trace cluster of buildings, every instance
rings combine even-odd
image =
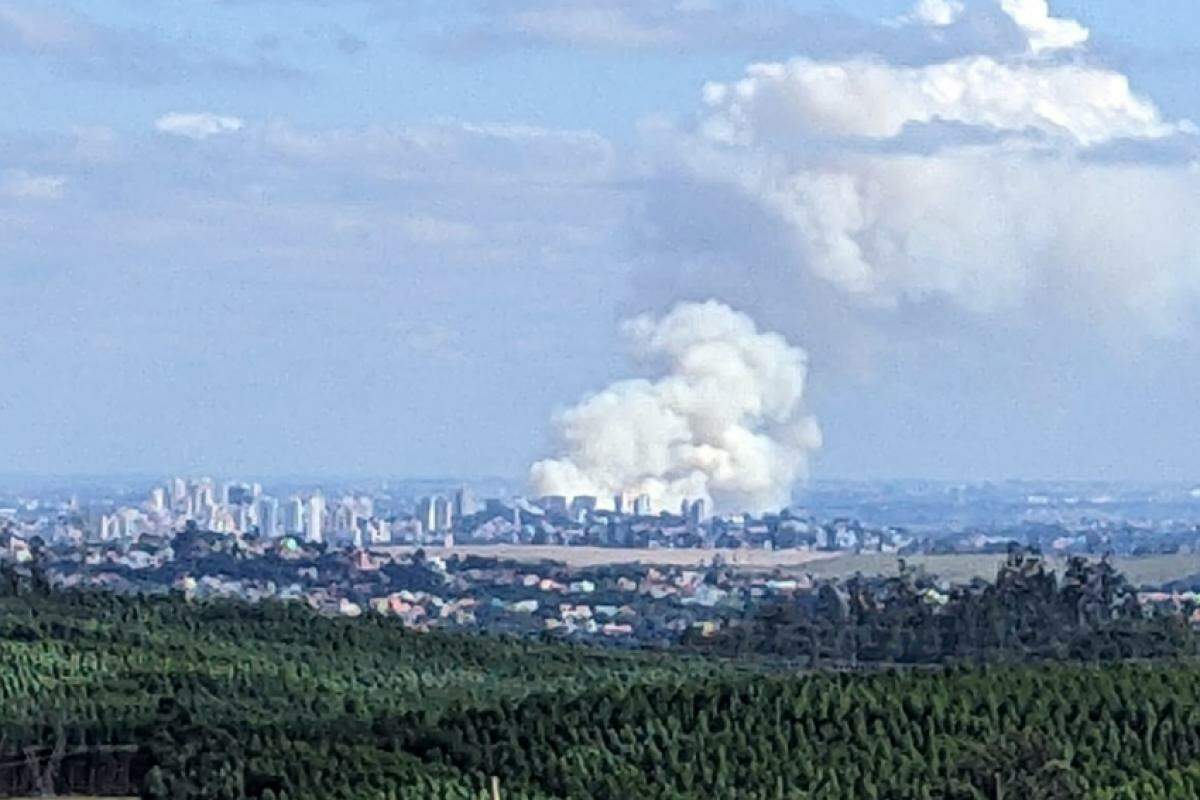
[[[654,508],[648,495],[599,499],[593,496],[495,497],[478,500],[466,485],[439,492],[402,495],[351,488],[327,495],[320,491],[290,490],[269,493],[259,483],[176,478],[137,493],[116,498],[65,499],[22,498],[7,508],[8,499],[0,496],[0,526],[11,548],[19,550],[36,537],[45,542],[77,545],[136,542],[141,536],[171,537],[188,528],[224,534],[242,541],[284,542],[333,548],[370,548],[391,545],[452,547],[456,544],[552,545],[633,548],[668,548],[796,550],[897,553],[981,553],[1002,551],[1012,540],[1047,552],[1101,554],[1200,553],[1200,525],[1184,519],[1131,522],[1120,517],[1082,516],[1069,521],[1045,518],[1044,503],[1032,504],[1038,516],[1022,518],[1005,525],[905,525],[880,522],[878,508],[861,509],[871,524],[854,515],[825,517],[795,508],[759,515],[711,513],[704,498],[683,501],[678,509]]]
[[[294,494],[282,499],[265,493],[260,483],[227,482],[218,484],[210,478],[193,479],[174,478],[165,485],[152,487],[145,501],[135,504],[115,504],[85,509],[73,501],[53,516],[45,515],[35,522],[39,534],[53,541],[108,542],[136,538],[142,534],[170,534],[190,525],[199,529],[237,536],[253,536],[266,539],[293,538],[307,542],[360,546],[391,543],[392,523],[376,515],[373,498],[362,494],[347,494],[330,503],[322,493]]]
[[[176,590],[192,596],[303,602],[327,614],[381,614],[413,629],[474,628],[523,635],[548,635],[633,645],[669,643],[691,632],[712,633],[756,603],[782,597],[811,602],[823,584],[802,571],[742,569],[730,550],[910,553],[1003,553],[1014,541],[1052,553],[1200,553],[1200,526],[1185,518],[1134,523],[1121,518],[1021,519],[993,527],[905,526],[847,516],[824,518],[795,508],[762,515],[712,514],[700,498],[671,509],[654,508],[648,497],[609,498],[546,496],[477,499],[470,488],[441,486],[410,493],[348,488],[330,493],[292,489],[272,492],[253,482],[176,478],[146,490],[136,487],[118,497],[50,498],[0,496],[0,559],[24,563],[39,555],[53,581],[61,585],[144,592]],[[493,552],[513,558],[514,548],[486,549],[499,544],[707,550],[704,569],[670,568],[628,564],[576,569],[557,562],[523,563],[479,555]],[[1170,585],[1154,602],[1179,604],[1198,600],[1200,574]],[[927,602],[944,602],[945,596],[931,587]]]
[[[147,534],[127,549],[112,545],[83,552],[67,547],[49,548],[48,570],[53,583],[63,587],[89,587],[108,591],[149,593],[175,591],[197,599],[227,598],[250,602],[276,601],[305,603],[324,614],[346,616],[383,615],[412,630],[471,629],[521,636],[552,636],[604,642],[619,646],[667,645],[689,632],[712,633],[756,602],[813,591],[812,577],[736,570],[716,554],[710,566],[696,568],[658,567],[635,564],[577,568],[554,562],[531,564],[474,556],[444,558],[417,552],[387,553],[358,550],[333,551],[285,540],[252,542],[245,549],[228,535],[192,529],[171,541]]]

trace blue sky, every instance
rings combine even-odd
[[[365,0],[92,0],[88,3],[0,1],[0,451],[3,473],[210,472],[223,474],[520,475],[553,449],[551,415],[630,371],[619,320],[686,300],[720,299],[809,352],[807,405],[825,434],[810,463],[814,476],[1051,477],[1191,480],[1200,471],[1197,356],[1200,267],[1191,211],[1200,208],[1200,150],[1191,120],[1200,120],[1200,6],[1192,2],[1052,1],[1049,27],[1023,27],[994,0],[951,3],[949,25],[922,21],[909,2],[774,2],[770,0],[464,0],[401,3]],[[957,99],[930,98],[927,86],[947,81],[965,90]],[[1037,35],[1067,37],[1038,51]]]

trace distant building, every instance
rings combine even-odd
[[[166,510],[166,490],[162,487],[154,487],[151,492],[149,505],[152,512],[160,513]]]
[[[625,498],[623,494],[616,494],[613,498],[613,504],[615,513],[620,514],[625,514]]]
[[[204,519],[215,505],[213,487],[210,481],[203,479],[192,487],[192,494],[191,513],[199,519]]]
[[[352,502],[344,501],[339,504],[334,513],[334,529],[339,533],[349,534],[352,536],[357,531],[359,518],[355,505]]]
[[[633,512],[635,516],[650,516],[652,512],[650,495],[646,494],[641,494],[635,499],[634,503]]]
[[[321,495],[315,494],[308,499],[306,538],[311,542],[322,542],[324,538],[325,501]]]
[[[304,504],[300,497],[294,496],[287,500],[283,510],[283,520],[285,533],[292,536],[297,536],[303,533],[304,529]]]
[[[686,517],[692,527],[699,527],[707,517],[707,513],[706,502],[702,497],[692,502],[686,509]]]
[[[453,512],[455,519],[459,520],[477,513],[477,503],[470,489],[466,486],[462,486],[455,492]]]
[[[418,503],[416,516],[424,533],[430,533],[436,530],[436,499],[433,497],[424,497]]]
[[[453,526],[454,516],[452,503],[446,497],[438,496],[434,501],[433,505],[434,509],[434,525],[433,530],[440,531],[450,530]]]
[[[187,483],[183,478],[175,477],[170,484],[170,500],[172,509],[178,511],[183,509],[186,504],[188,496],[188,487]]]
[[[243,483],[226,483],[223,488],[223,501],[225,506],[244,505],[248,505],[252,503],[255,498],[252,487]]]
[[[279,504],[277,498],[262,496],[258,500],[256,505],[258,530],[261,537],[266,538],[275,538],[279,531]]]

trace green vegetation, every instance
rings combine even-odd
[[[486,798],[490,776],[500,777],[504,800],[683,798],[802,800],[854,798],[1078,798],[1144,800],[1200,797],[1200,665],[1187,658],[1140,661],[928,666],[869,671],[798,673],[771,661],[713,659],[674,653],[622,653],[494,638],[410,633],[382,619],[327,619],[296,605],[188,604],[177,598],[134,598],[48,591],[44,584],[8,574],[0,590],[0,791],[30,796],[46,790],[96,794],[138,792],[144,797],[289,800]]]
[[[832,558],[812,561],[796,567],[784,567],[787,572],[808,573],[818,578],[847,578],[859,573],[866,575],[895,575],[899,558],[903,558],[910,566],[923,568],[926,572],[952,583],[967,582],[977,578],[991,580],[1005,561],[1006,554],[916,554],[899,557],[895,554],[876,553],[838,555]],[[1110,562],[1136,587],[1154,587],[1200,574],[1200,554],[1182,554],[1142,556],[1113,556]],[[1046,560],[1053,569],[1061,571],[1067,567],[1069,558],[1058,556],[1047,556]]]
[[[1186,620],[1191,609],[1158,611],[1142,607],[1128,581],[1106,560],[1091,562],[1079,557],[1068,560],[1061,580],[1040,556],[1014,548],[1000,568],[994,582],[975,581],[956,585],[943,595],[921,572],[902,564],[899,576],[880,581],[855,577],[841,584],[827,583],[804,605],[794,602],[772,602],[752,609],[749,619],[737,621],[714,637],[693,637],[693,646],[725,655],[768,655],[800,660],[806,666],[838,665],[867,663],[926,664],[958,659],[988,662],[1039,659],[1122,659],[1196,655],[1197,641]]]

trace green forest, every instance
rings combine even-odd
[[[189,603],[175,596],[133,597],[52,590],[35,575],[8,575],[0,588],[0,794],[80,793],[172,798],[292,800],[489,798],[493,775],[505,800],[672,798],[788,799],[895,798],[1200,798],[1200,669],[1187,628],[1101,609],[1092,589],[1067,604],[1049,586],[1030,579],[1027,593],[994,590],[971,629],[981,631],[960,652],[932,650],[939,658],[834,669],[802,669],[790,656],[796,626],[777,609],[714,649],[624,652],[495,637],[409,632],[383,618],[326,619],[297,604]],[[856,657],[876,651],[884,625],[849,594],[843,609]],[[893,619],[897,642],[921,641],[922,622]],[[1038,601],[1059,609],[1039,631],[1024,630]],[[1089,647],[1061,646],[1079,639],[1090,630]],[[1011,623],[995,609],[1012,605]],[[1099,585],[1089,572],[1078,586]]]

